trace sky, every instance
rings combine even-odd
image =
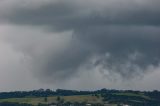
[[[32,90],[42,88],[47,89],[45,88],[55,89],[59,88],[64,89],[87,90],[95,90],[103,88],[114,89],[148,90],[160,90],[160,46],[160,0],[80,0],[0,0],[0,91]]]

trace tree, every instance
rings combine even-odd
[[[99,98],[99,95],[97,94],[94,95],[98,98]]]
[[[44,99],[44,102],[47,102],[48,100],[46,96]]]
[[[59,95],[56,100],[59,102],[61,99]]]

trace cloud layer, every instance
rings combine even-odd
[[[132,1],[126,0],[85,0],[77,1],[79,0],[45,0],[47,1],[39,0],[13,0],[15,1],[7,0],[2,0],[0,3],[0,20],[2,33],[1,37],[3,42],[10,45],[13,50],[22,54],[23,54],[27,64],[26,68],[32,72],[42,80],[54,82],[62,82],[67,79],[70,80],[80,73],[87,72],[91,72],[95,70],[101,73],[105,77],[111,79],[117,79],[117,75],[126,79],[131,79],[140,76],[145,76],[145,72],[151,72],[159,67],[160,57],[160,47],[159,49],[160,41],[160,20],[160,0],[136,0]]]

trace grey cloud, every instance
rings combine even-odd
[[[54,28],[55,29],[64,29],[62,30],[71,29],[77,29],[81,28],[94,26],[117,25],[157,25],[159,26],[160,11],[159,6],[160,2],[158,0],[154,0],[151,2],[147,0],[142,0],[140,4],[138,1],[131,1],[125,0],[115,1],[117,0],[111,1],[104,1],[106,2],[102,1],[104,0],[98,1],[104,3],[102,4],[104,5],[100,4],[96,7],[96,2],[92,2],[91,0],[85,1],[83,0],[80,2],[75,1],[71,0],[67,1],[67,2],[63,0],[56,0],[53,2],[45,3],[36,8],[34,5],[32,7],[26,8],[26,5],[18,6],[18,2],[17,4],[11,12],[11,14],[7,14],[4,18],[9,20],[11,22],[19,24],[41,25],[48,25]]]
[[[55,50],[51,51],[50,50],[52,47],[46,50],[45,54],[44,59],[37,52],[36,57],[32,56],[33,60],[33,64],[35,68],[36,72],[40,72],[44,75],[49,76],[51,78],[59,80],[70,77],[84,66],[87,65],[95,68],[101,66],[102,73],[108,70],[110,74],[117,73],[126,78],[134,77],[138,74],[144,73],[151,66],[158,67],[160,60],[160,48],[158,47],[160,44],[160,32],[159,28],[160,22],[160,7],[159,9],[160,2],[157,0],[152,0],[152,4],[150,0],[141,0],[141,2],[136,1],[120,0],[108,1],[100,0],[98,4],[98,2],[89,0],[85,2],[84,0],[78,1],[68,0],[67,2],[63,0],[56,0],[53,2],[49,2],[39,6],[35,5],[27,7],[21,6],[14,7],[9,14],[4,14],[0,19],[14,25],[20,25],[37,26],[35,27],[43,26],[47,26],[50,33],[58,32],[62,32],[71,30],[73,31],[72,38],[68,46],[54,55]],[[36,48],[41,42],[36,45],[29,45],[32,47]],[[99,57],[99,58],[92,61],[95,55]],[[44,60],[45,63],[39,63],[39,60]],[[26,48],[22,47],[18,48],[21,50]],[[47,53],[47,51],[51,52],[49,56]],[[28,53],[28,51],[24,51],[22,52]],[[46,36],[45,34],[40,36]],[[22,45],[19,42],[18,45]],[[26,41],[26,46],[28,43]]]
[[[110,75],[113,75],[114,73],[118,73],[124,77],[122,78],[133,78],[146,72],[147,72],[148,68],[153,66],[154,67],[159,67],[160,51],[159,47],[160,43],[160,39],[159,35],[160,31],[159,32],[159,27],[145,26],[116,26],[112,25],[114,26],[94,26],[81,30],[76,33],[78,39],[86,45],[89,45],[89,48],[92,48],[91,54],[101,56],[95,62],[94,67],[100,66],[102,67],[101,71],[104,75],[105,71],[109,71]]]

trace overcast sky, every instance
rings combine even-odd
[[[160,0],[0,0],[0,91],[30,90],[42,88],[47,88],[56,89],[58,88],[84,90],[94,90],[103,88],[116,89],[150,90],[160,90],[160,35]]]

